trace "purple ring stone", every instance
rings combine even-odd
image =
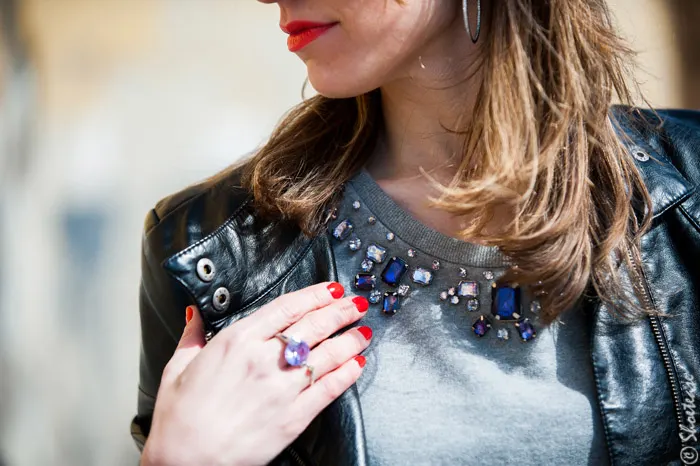
[[[286,362],[292,366],[299,366],[305,363],[308,357],[310,350],[307,343],[294,337],[290,337],[285,349],[284,354]]]

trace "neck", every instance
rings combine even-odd
[[[455,174],[464,155],[464,134],[455,134],[449,130],[463,132],[469,127],[478,91],[480,75],[472,72],[476,49],[467,36],[462,23],[458,22],[450,33],[442,34],[438,40],[427,44],[418,57],[412,57],[403,74],[380,88],[384,123],[384,131],[380,134],[376,148],[366,168],[375,178],[395,181],[420,178],[422,168],[443,183],[449,182]],[[463,43],[463,47],[455,47],[454,43]],[[450,55],[445,55],[444,50],[450,50]]]

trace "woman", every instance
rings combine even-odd
[[[653,112],[611,106],[614,96],[627,103],[629,52],[615,35],[604,0],[355,0],[269,0],[279,6],[289,49],[306,63],[311,84],[320,93],[292,111],[257,153],[224,173],[161,201],[146,219],[141,293],[142,347],[139,411],[131,427],[146,464],[557,464],[692,464],[697,458],[696,412],[700,369],[699,281],[700,233],[700,162],[700,115],[682,111]]]

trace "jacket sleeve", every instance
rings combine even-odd
[[[174,352],[185,325],[185,307],[192,303],[186,292],[161,266],[165,253],[159,225],[160,220],[155,210],[151,210],[146,218],[142,240],[141,263],[141,275],[139,295],[139,306],[141,331],[140,354],[140,370],[138,391],[137,412],[131,423],[131,434],[141,452],[150,430],[157,392],[164,367]]]

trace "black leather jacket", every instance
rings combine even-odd
[[[630,141],[625,142],[640,169],[653,201],[654,227],[644,236],[641,269],[643,280],[628,284],[641,287],[646,304],[670,315],[624,324],[614,319],[602,304],[592,301],[595,311],[591,358],[610,459],[613,465],[680,464],[682,454],[690,464],[694,449],[700,450],[700,273],[700,177],[700,112],[674,110],[659,112],[664,124],[655,129],[639,123],[636,118],[619,116]],[[194,302],[198,304],[210,336],[223,327],[251,313],[279,295],[323,281],[338,279],[328,234],[307,238],[294,226],[260,219],[251,205],[251,197],[238,184],[236,170],[226,178],[197,185],[162,200],[147,216],[143,241],[140,303],[142,342],[138,412],[132,424],[132,435],[141,448],[147,436],[162,370],[174,351],[184,326],[184,308]],[[360,401],[354,386],[316,418],[309,428],[275,460],[275,464],[335,465],[367,465]],[[201,269],[201,259],[210,259],[216,268],[212,277]],[[440,421],[427,419],[424,425]],[[614,112],[624,114],[618,107]]]

